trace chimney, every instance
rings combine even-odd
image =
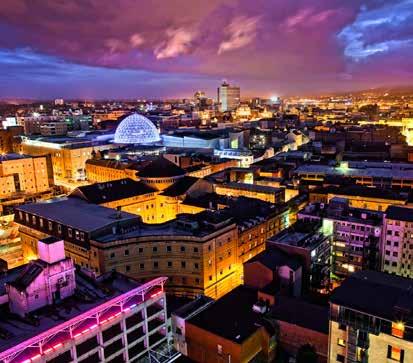
[[[65,259],[64,241],[60,239],[51,236],[46,238],[45,238],[38,241],[38,255],[39,259],[48,263],[51,264]]]

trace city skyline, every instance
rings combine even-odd
[[[174,98],[191,96],[196,89],[204,89],[209,97],[216,97],[216,88],[224,79],[241,87],[241,97],[301,94],[358,90],[384,86],[407,85],[413,80],[413,36],[410,25],[413,17],[412,0],[386,1],[349,1],[345,2],[320,0],[313,2],[260,1],[254,2],[239,0],[217,0],[196,4],[183,0],[166,3],[159,1],[121,1],[104,5],[101,1],[72,1],[68,4],[40,1],[36,4],[22,0],[12,2],[7,0],[0,3],[0,29],[5,36],[0,41],[0,98],[52,99],[56,97],[92,99]]]

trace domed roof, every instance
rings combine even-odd
[[[116,130],[114,140],[115,143],[126,144],[146,144],[155,142],[160,141],[159,133],[157,129],[153,123],[147,118],[139,114],[135,113],[126,117],[119,125]]]
[[[138,172],[139,177],[146,178],[158,178],[175,177],[182,176],[186,174],[185,170],[184,170],[172,162],[161,156],[153,161],[142,169],[142,170]]]

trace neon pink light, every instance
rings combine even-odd
[[[150,294],[150,298],[153,298],[160,295],[160,293],[161,295],[163,291],[161,290],[157,292],[151,295]]]
[[[44,354],[47,354],[53,351],[53,350],[54,349],[50,348],[46,350],[45,349]]]
[[[55,345],[51,348],[55,349],[59,348],[64,345],[61,343],[60,343]]]
[[[34,356],[30,359],[33,360],[40,358],[41,356],[42,355],[38,354]]]

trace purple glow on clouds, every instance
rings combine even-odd
[[[304,0],[212,0],[201,2],[185,0],[79,0],[63,1],[1,0],[0,5],[0,33],[8,35],[0,38],[0,97],[85,97],[92,98],[189,96],[197,89],[205,89],[213,97],[218,82],[224,78],[241,85],[245,93],[262,95],[341,90],[387,85],[406,84],[413,81],[413,0],[316,0],[312,1]]]

